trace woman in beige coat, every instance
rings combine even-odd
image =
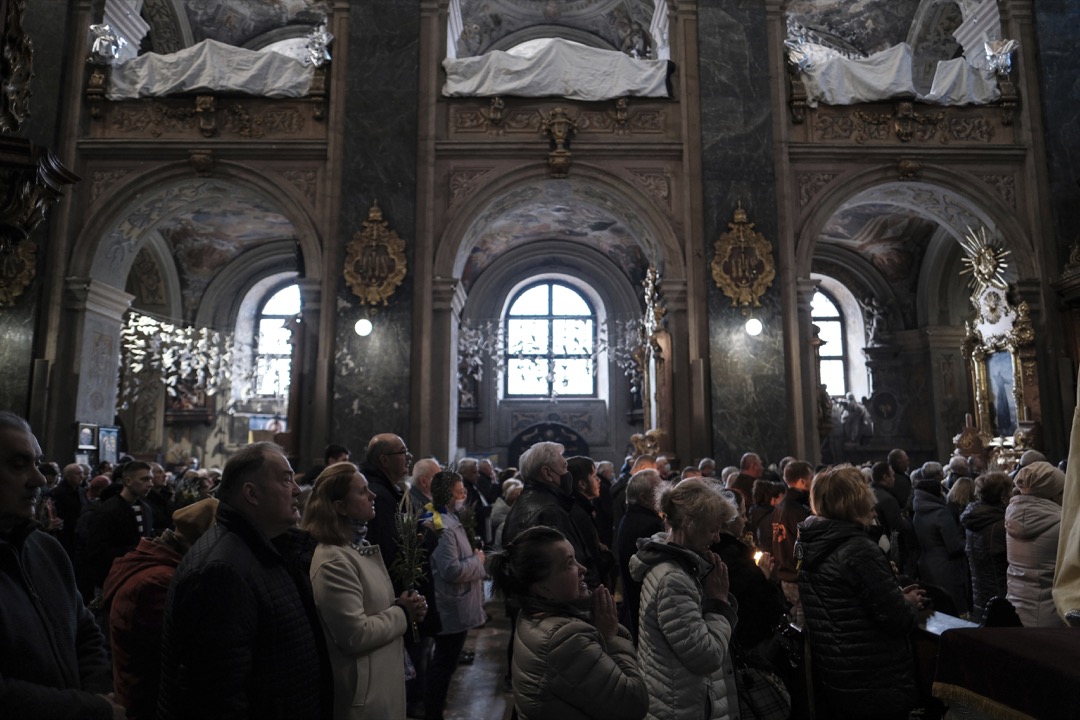
[[[404,649],[402,636],[411,623],[422,620],[427,608],[425,599],[414,591],[403,593],[395,599],[391,581],[377,546],[368,545],[365,539],[366,523],[374,517],[374,494],[369,490],[366,478],[350,463],[337,463],[324,470],[315,481],[313,491],[306,508],[302,525],[319,543],[313,558],[310,573],[316,607],[326,639],[334,677],[334,720],[368,718],[405,719]]]

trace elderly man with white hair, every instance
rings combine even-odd
[[[524,487],[520,496],[511,509],[503,526],[502,543],[504,547],[526,528],[538,525],[546,525],[556,528],[571,542],[576,552],[583,556],[583,545],[570,518],[570,508],[573,502],[573,479],[568,469],[567,461],[563,454],[564,446],[553,442],[541,442],[535,444],[523,453],[519,460],[519,471]]]
[[[615,553],[622,583],[624,601],[620,611],[620,620],[630,631],[636,640],[638,627],[638,617],[641,583],[630,577],[629,562],[638,547],[638,539],[649,538],[665,529],[663,521],[658,512],[658,495],[662,481],[659,473],[651,468],[634,473],[627,486],[626,493],[627,508],[615,535]]]
[[[433,477],[442,469],[437,460],[433,458],[425,458],[415,462],[409,480],[409,490],[406,501],[413,514],[422,514],[425,510],[425,506],[432,501],[431,484]]]

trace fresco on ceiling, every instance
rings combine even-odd
[[[210,39],[237,46],[272,30],[292,24],[315,25],[322,23],[330,13],[330,3],[325,0],[186,0],[185,7],[195,42]]]
[[[831,218],[822,231],[821,240],[848,247],[869,261],[894,288],[914,291],[922,259],[931,238],[937,227],[936,223],[906,212],[899,212],[892,205],[868,204],[843,209]]]
[[[191,318],[206,288],[221,269],[247,249],[261,242],[294,236],[293,227],[287,218],[276,211],[271,204],[261,199],[234,192],[229,196],[224,196],[213,201],[201,203],[199,208],[179,212],[160,224],[157,229],[170,246],[179,273],[184,315]]]
[[[530,243],[551,240],[567,240],[581,242],[599,251],[619,266],[636,288],[643,280],[648,263],[641,248],[627,228],[609,213],[598,207],[579,204],[571,205],[557,204],[551,205],[529,204],[505,212],[488,225],[471,251],[463,272],[462,282],[469,290],[477,278],[495,261],[513,248]]]
[[[457,49],[458,57],[474,56],[485,52],[501,39],[521,30],[538,25],[557,25],[583,31],[602,39],[616,49],[621,48],[631,33],[633,24],[638,23],[647,31],[650,26],[654,12],[654,0],[461,0],[462,17],[464,29],[458,41]]]
[[[857,50],[868,55],[906,41],[920,0],[788,0],[784,6],[785,13],[803,25],[827,36],[831,35]]]

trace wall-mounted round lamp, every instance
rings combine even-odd
[[[760,320],[756,318],[749,318],[745,325],[745,330],[748,335],[757,337],[756,336],[760,335],[763,329],[763,326]]]
[[[372,322],[367,318],[362,318],[355,323],[354,329],[357,335],[364,337],[370,335],[373,329]]]

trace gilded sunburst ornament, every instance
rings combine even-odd
[[[977,232],[968,226],[968,235],[961,239],[960,243],[967,255],[960,260],[966,266],[959,274],[972,274],[970,282],[974,295],[979,295],[986,287],[1008,288],[1003,274],[1007,267],[1007,258],[1012,251],[994,246],[986,227],[980,227]]]

